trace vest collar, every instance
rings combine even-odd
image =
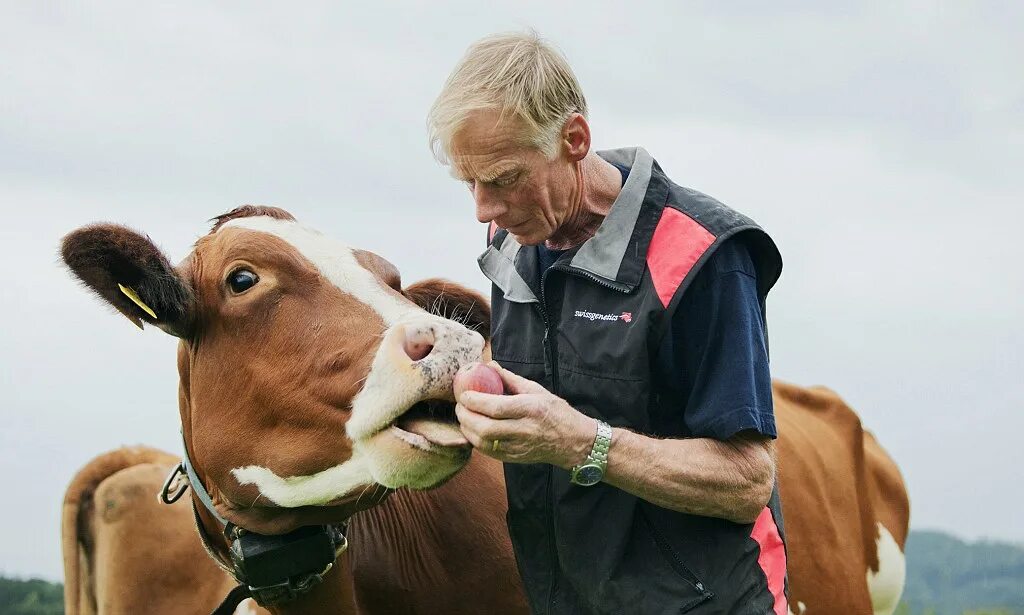
[[[503,291],[505,300],[515,303],[522,303],[539,302],[532,288],[525,280],[522,273],[517,266],[523,246],[517,242],[513,236],[502,229],[497,232],[488,248],[477,260],[481,271],[499,288]]]
[[[652,173],[655,163],[650,154],[641,147],[596,152],[606,161],[631,168],[628,177],[611,209],[594,236],[583,244],[571,261],[571,266],[597,276],[605,281],[618,282],[633,287],[639,282],[638,276],[619,276],[620,272],[651,185]],[[658,206],[665,205],[662,199]]]
[[[668,183],[657,164],[649,153],[640,146],[595,152],[606,161],[631,168],[627,180],[595,235],[580,246],[569,262],[569,268],[582,272],[585,277],[594,277],[611,287],[624,292],[631,292],[641,281],[646,259],[647,248],[668,194]],[[503,293],[506,300],[516,303],[538,302],[536,295],[528,281],[536,278],[536,258],[524,258],[530,249],[525,250],[508,231],[498,230],[488,249],[477,259],[481,270]]]

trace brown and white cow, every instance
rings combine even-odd
[[[220,514],[239,526],[261,533],[281,533],[300,526],[335,522],[351,517],[350,548],[318,588],[297,602],[271,610],[283,613],[519,613],[526,608],[504,522],[506,505],[500,464],[470,451],[451,417],[451,377],[461,364],[481,358],[485,341],[471,329],[420,308],[456,312],[485,333],[489,316],[482,296],[435,280],[402,290],[396,268],[378,256],[350,248],[301,225],[280,209],[244,207],[218,218],[213,230],[177,268],[144,236],[114,224],[84,227],[64,239],[63,259],[84,282],[136,324],[150,323],[179,338],[180,411],[187,449]],[[902,551],[907,525],[907,496],[894,464],[862,429],[856,415],[832,393],[775,384],[781,495],[787,530],[791,604],[795,613],[892,613],[902,587]],[[218,524],[199,506],[203,525],[222,561],[227,549]]]
[[[176,268],[147,238],[119,225],[93,225],[66,236],[62,257],[82,280],[136,324],[150,323],[179,338],[179,404],[186,449],[219,514],[238,526],[262,534],[283,533],[302,526],[350,521],[349,548],[314,591],[274,612],[360,613],[527,613],[504,521],[506,504],[500,463],[474,454],[454,420],[452,378],[461,365],[482,359],[485,341],[472,327],[488,330],[486,300],[471,292],[435,279],[403,290],[395,267],[375,254],[352,249],[294,221],[289,214],[274,208],[243,207],[218,218],[213,229]],[[229,561],[220,525],[198,505],[204,529],[221,561]],[[452,319],[424,311],[417,302],[432,306]]]
[[[184,500],[169,506],[158,502],[157,495],[167,474],[180,460],[160,450],[138,446],[122,448],[99,455],[83,467],[71,481],[64,498],[62,524],[65,586],[65,612],[69,615],[103,614],[108,615],[208,613],[218,606],[236,582],[208,558],[201,545],[190,506]],[[248,599],[235,610],[237,615],[267,613]]]

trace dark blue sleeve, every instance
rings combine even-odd
[[[746,430],[752,430],[769,437],[776,437],[764,317],[757,291],[756,272],[748,249],[740,238],[725,241],[704,265],[683,297],[674,315],[659,357],[659,371],[663,376],[677,379],[672,388],[678,391],[684,401],[683,419],[688,431],[695,437],[711,437],[724,440]]]

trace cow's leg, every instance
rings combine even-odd
[[[878,523],[878,537],[876,541],[879,565],[877,573],[869,569],[867,573],[867,581],[872,600],[874,615],[892,615],[897,607],[904,588],[905,580],[905,559],[903,551],[890,532],[882,523]]]

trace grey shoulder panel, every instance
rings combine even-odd
[[[571,262],[571,266],[610,280],[615,280],[627,249],[650,183],[654,161],[651,155],[642,147],[602,151],[597,154],[609,162],[630,167],[629,175],[609,213],[594,236],[583,244]]]

